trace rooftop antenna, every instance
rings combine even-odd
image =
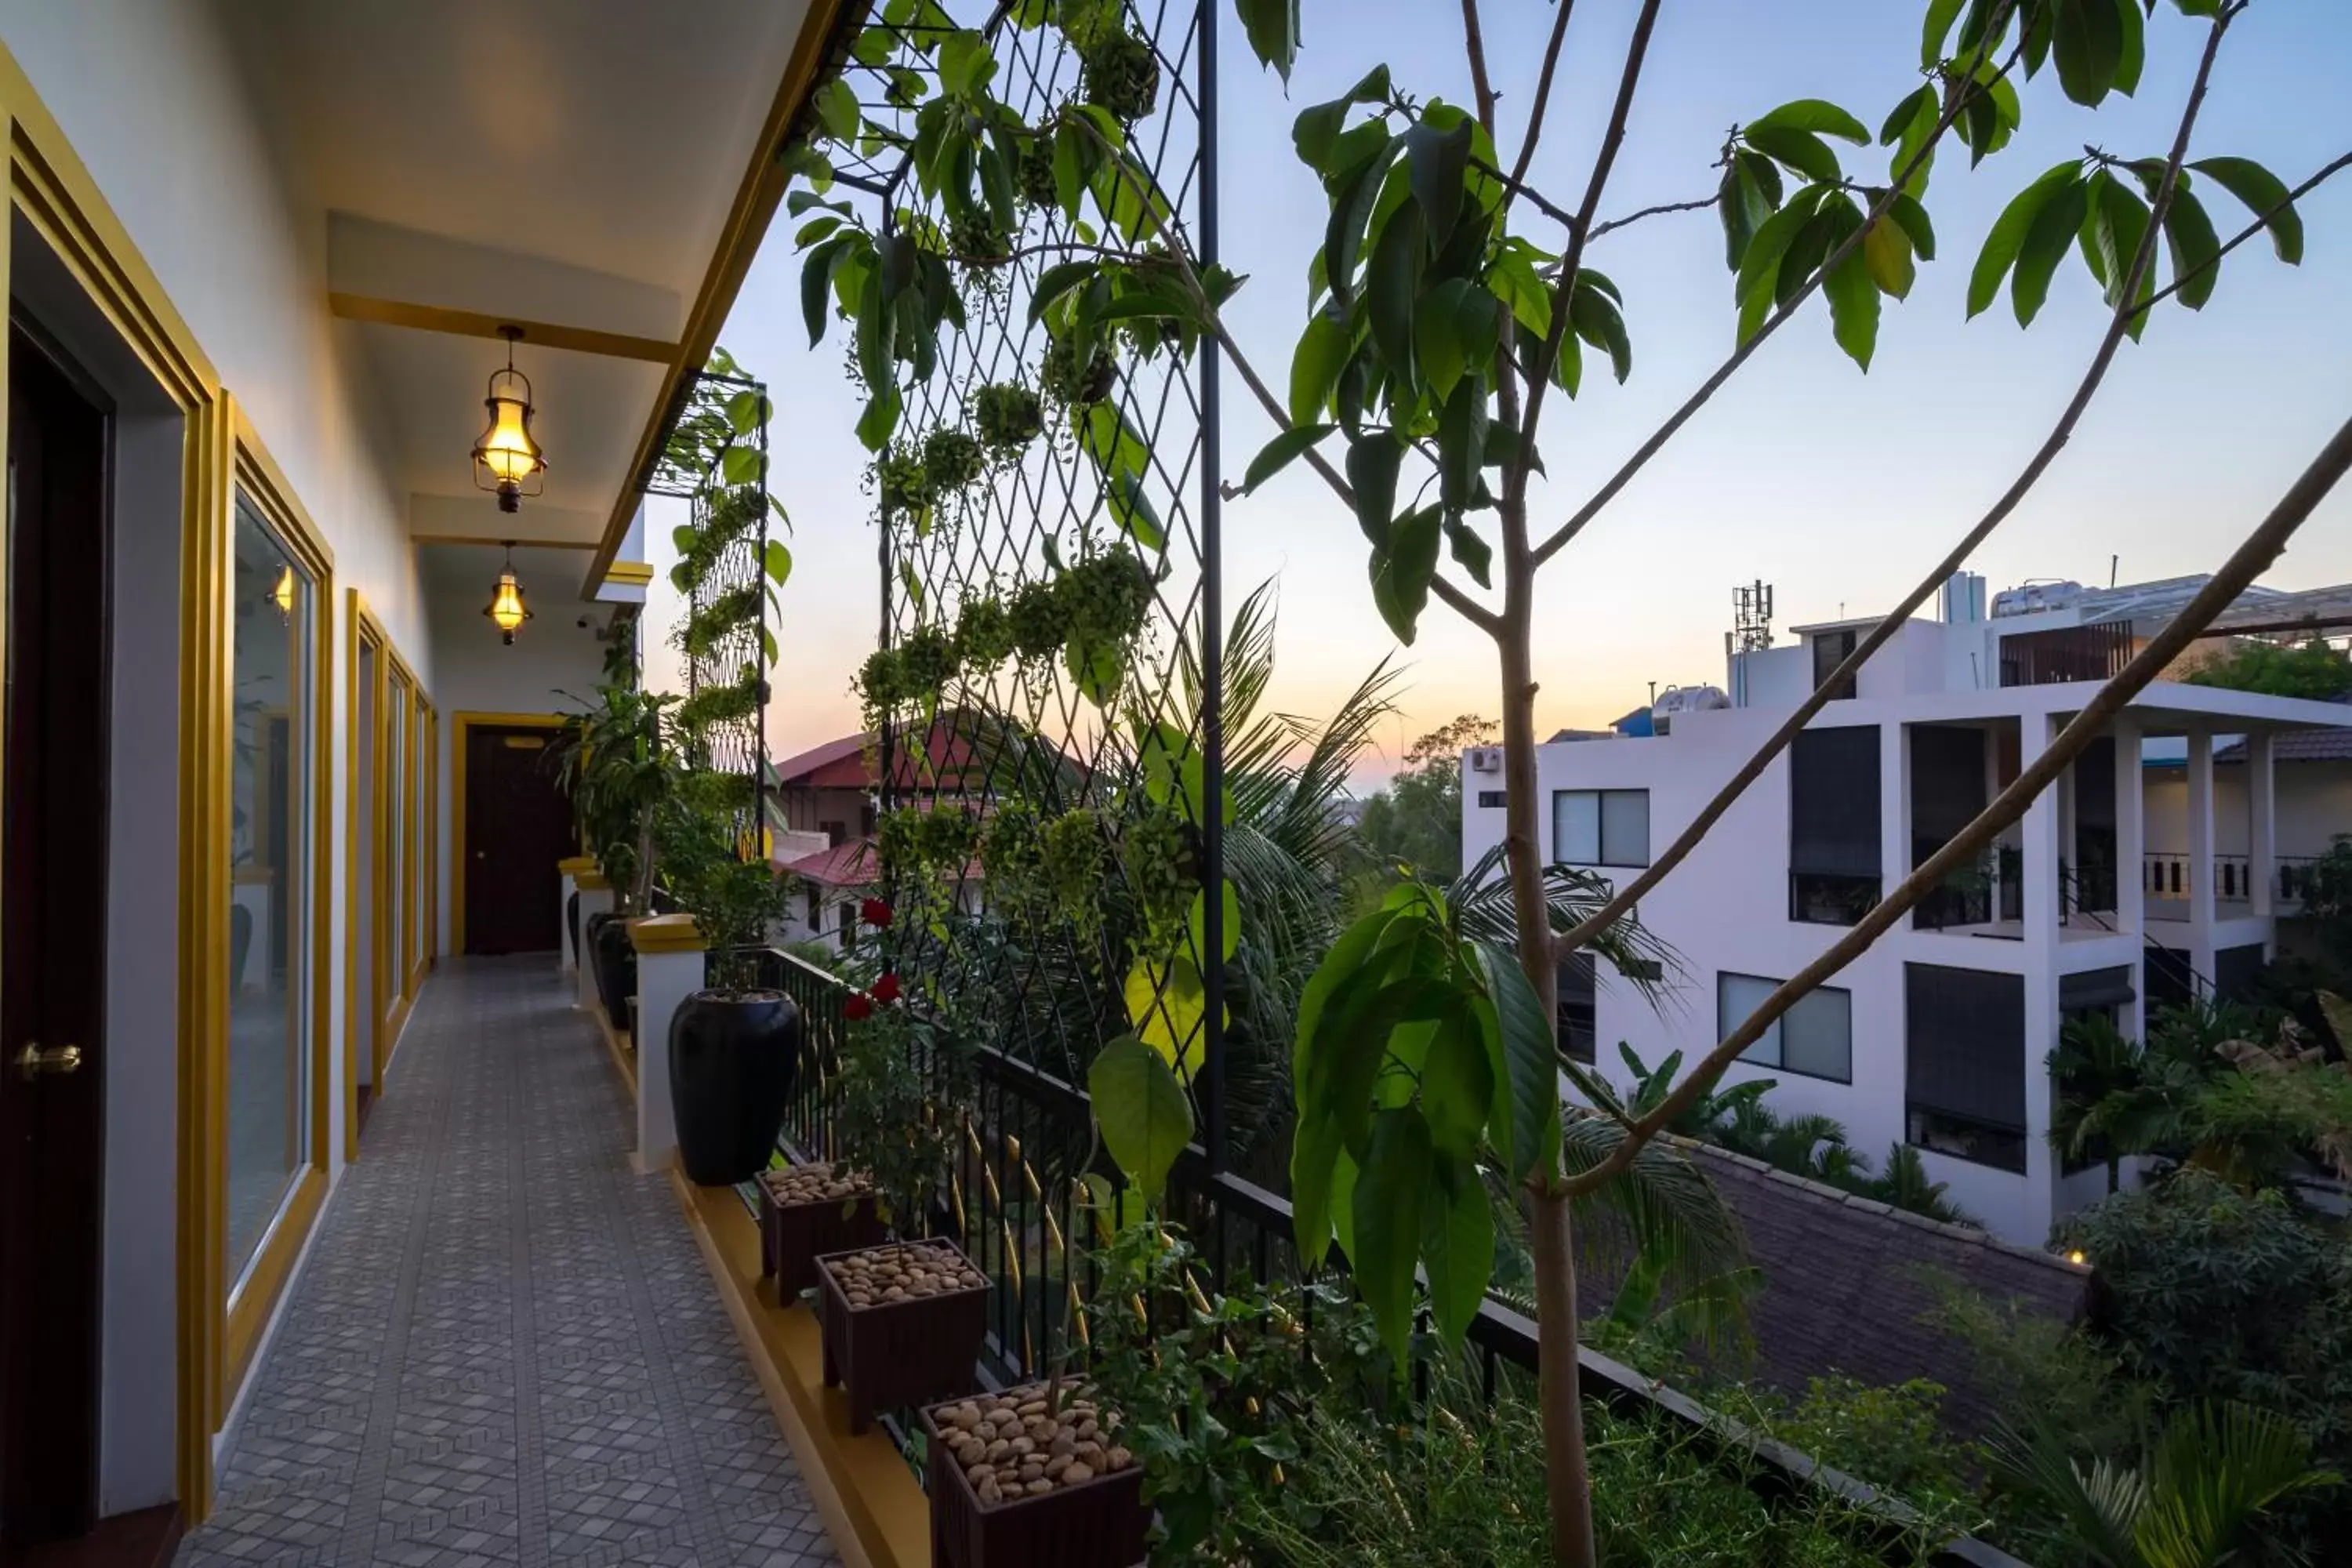
[[[2119,553],[2113,553],[2111,557],[2110,577],[2109,587],[2111,591],[2116,584],[2119,563]]]
[[[1654,706],[1656,699],[1656,681],[1653,679],[1648,682],[1649,697],[1651,704]]]
[[[1769,648],[1771,642],[1770,622],[1773,616],[1773,590],[1771,585],[1758,579],[1753,584],[1735,588],[1735,626],[1730,640],[1732,653],[1761,652]]]

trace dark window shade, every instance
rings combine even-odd
[[[2059,979],[2059,1004],[2062,1014],[2082,1009],[2124,1005],[2135,1000],[2133,967],[2126,965],[2061,975]]]
[[[2147,999],[2147,1010],[2151,1019],[2162,1008],[2187,1005],[2195,999],[2197,987],[2189,952],[2153,944],[2143,954],[2143,975]]]
[[[2214,955],[2213,987],[2217,1000],[2225,1003],[2244,1003],[2250,1000],[2258,985],[2266,962],[2263,945],[2256,943],[2219,949]]]
[[[1906,1097],[1911,1107],[1999,1128],[2023,1131],[2025,1121],[2024,983],[2021,975],[1914,963],[1906,965]]]
[[[1985,732],[1978,728],[1944,725],[1916,725],[1910,731],[1912,812],[1914,842],[1930,845],[1921,860],[1949,839],[1982,811],[1987,802]]]
[[[1811,640],[1814,679],[1817,689],[1826,683],[1836,669],[1856,648],[1858,640],[1856,629],[1848,628],[1839,631],[1814,634]],[[1856,683],[1852,677],[1831,687],[1829,700],[1850,700],[1856,696]]]
[[[2116,743],[2111,735],[2095,738],[2073,762],[2074,815],[2078,826],[2104,827],[2112,830],[2116,824]]]
[[[1810,729],[1799,733],[1791,749],[1790,870],[1796,875],[1877,878],[1881,873],[1880,737],[1876,726]]]
[[[1559,1043],[1567,1056],[1580,1063],[1592,1064],[1596,1059],[1597,983],[1594,955],[1588,952],[1573,952],[1557,967]]]

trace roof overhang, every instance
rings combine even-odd
[[[487,9],[455,0],[409,0],[398,8],[254,0],[225,9],[233,42],[302,207],[323,222],[327,303],[373,378],[382,429],[364,433],[407,498],[409,534],[423,545],[515,540],[527,548],[566,551],[583,601],[596,598],[625,551],[645,474],[686,379],[706,361],[784,193],[781,153],[837,40],[861,22],[870,0],[698,0],[690,6],[647,6],[639,0],[568,0]],[[544,489],[509,514],[476,485],[469,453],[487,421],[486,382],[509,357],[503,330],[515,329],[514,363],[530,378],[534,431],[547,454]]]

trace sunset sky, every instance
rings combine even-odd
[[[2176,127],[2206,27],[2161,3],[2148,28],[2148,66],[2136,98],[2088,111],[2065,101],[2051,71],[2025,87],[2025,131],[1974,172],[1957,145],[1939,156],[1927,200],[1939,246],[1907,302],[1888,302],[1867,376],[1834,350],[1820,300],[1779,335],[1542,578],[1537,654],[1539,727],[1601,724],[1643,700],[1648,685],[1719,681],[1734,585],[1761,577],[1778,589],[1777,627],[1883,608],[1972,523],[2044,437],[2074,387],[2105,323],[2095,285],[2071,258],[2031,332],[2000,304],[1971,323],[1963,320],[1967,272],[2000,205],[2046,168],[2091,143],[2126,156],[2161,155]],[[2352,173],[2306,199],[2307,258],[2290,269],[2259,239],[2233,252],[2202,315],[2161,306],[2141,345],[2128,347],[2054,471],[1976,560],[1995,589],[2029,577],[2143,580],[2211,569],[2352,410]],[[790,225],[780,216],[721,340],[775,395],[773,489],[796,521],[770,743],[779,756],[857,728],[850,678],[877,630],[875,540],[842,331],[812,352],[802,323]],[[1729,126],[1793,97],[1828,97],[1873,127],[1917,83],[1918,0],[1667,0],[1602,216],[1709,193],[1712,162]],[[1228,5],[1222,14],[1225,263],[1252,278],[1228,312],[1244,349],[1271,383],[1284,384],[1327,206],[1288,142],[1291,117],[1387,59],[1406,91],[1467,101],[1458,7],[1433,0],[1304,0],[1305,47],[1288,92],[1251,58]],[[1623,289],[1635,368],[1623,387],[1591,371],[1578,401],[1549,404],[1542,440],[1552,479],[1533,498],[1540,531],[1571,510],[1731,349],[1734,310],[1717,220],[1702,212],[1649,219],[1597,242],[1589,258]],[[1356,524],[1303,466],[1225,512],[1228,598],[1278,574],[1282,612],[1276,708],[1326,713],[1394,643],[1371,606]],[[2252,156],[2292,185],[2352,145],[2352,6],[2340,0],[2258,0],[2230,31],[2190,154]],[[1632,0],[1581,0],[1532,183],[1567,206],[1580,197],[1637,8]],[[1378,783],[1412,736],[1463,712],[1496,713],[1492,646],[1433,603],[1408,662],[1403,710],[1359,786]],[[1486,21],[1510,153],[1553,11],[1537,0],[1486,0]],[[2268,583],[2290,589],[2352,580],[2352,493],[2327,501]],[[1225,469],[1235,479],[1274,427],[1228,378]],[[2224,237],[2243,226],[2244,212],[2209,181],[2200,190]],[[1883,179],[1885,153],[1838,144],[1849,174]],[[669,515],[656,515],[656,563],[667,568]],[[676,614],[657,589],[656,625]]]

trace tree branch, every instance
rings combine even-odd
[[[1831,699],[1830,693],[1853,677],[2024,499],[2067,444],[2116,355],[2134,312],[2119,303],[2077,389],[2050,435],[1988,512],[1797,708],[1694,818],[1672,845],[1603,907],[1555,942],[1556,953],[1570,952],[1621,917],[1688,856],[1722,816]],[[2152,266],[2159,228],[2171,202],[2227,21],[2226,14],[2212,28],[2137,250],[2117,299],[2133,300],[2142,278]]]
[[[1757,330],[1634,453],[1585,504],[1536,549],[1535,559],[1538,567],[1580,533],[1712,397],[1746,361],[1811,299],[1833,268],[1864,241],[1872,227],[1891,207],[1895,198],[1930,155],[1940,140],[1977,94],[1990,90],[1990,83],[1977,84],[1971,76],[1951,93],[1936,127],[1910,159],[1893,177],[1885,195],[1871,207],[1861,226],[1828,253],[1809,279]],[[2021,41],[1993,79],[1999,81],[2013,69],[2023,51]]]
[[[2179,290],[2184,285],[2217,267],[2223,257],[2264,230],[2270,220],[2336,174],[2352,165],[2352,152],[2347,152],[2326,165],[2293,190],[2280,202],[2258,216],[2253,222],[2220,247],[2214,255],[2200,265],[2178,277],[2172,282],[2136,306],[2136,313],[2147,311],[2161,300]]]
[[[1641,209],[1621,217],[1601,222],[1595,226],[1589,238],[1595,239],[1646,217],[1683,212],[1712,208],[1717,205],[1717,196],[1711,195],[1685,201],[1662,204]]]
[[[1477,0],[1462,0],[1465,47],[1472,81],[1478,122],[1486,132],[1491,142],[1496,134],[1495,105],[1496,101],[1487,67]]]
[[[1547,117],[1549,98],[1575,0],[1557,0],[1557,13],[1552,31],[1549,38],[1523,142],[1509,179],[1514,188],[1524,181],[1531,163]],[[1508,216],[1507,202],[1503,218]]]
[[[1571,294],[1595,216],[1622,141],[1662,0],[1644,0],[1629,45],[1612,114],[1575,221],[1554,293],[1551,329],[1529,368],[1525,414],[1517,425],[1521,434],[1520,449],[1505,472],[1505,500],[1523,502],[1536,451],[1535,435],[1562,339],[1569,329]],[[1531,568],[1539,568],[1543,558],[1539,552],[1531,558]]]
[[[1623,1170],[1642,1145],[1693,1104],[1729,1066],[1799,999],[1838,973],[1953,872],[1971,863],[2001,830],[2019,820],[2035,799],[2105,730],[2112,719],[2151,682],[2281,554],[2289,540],[2352,466],[2352,420],[2347,421],[2266,517],[2174,619],[2092,698],[2059,734],[1981,814],[1912,873],[1842,939],[1774,991],[1748,1020],[1724,1038],[1672,1091],[1637,1121],[1632,1134],[1605,1160],[1565,1183],[1570,1195],[1588,1192]]]

